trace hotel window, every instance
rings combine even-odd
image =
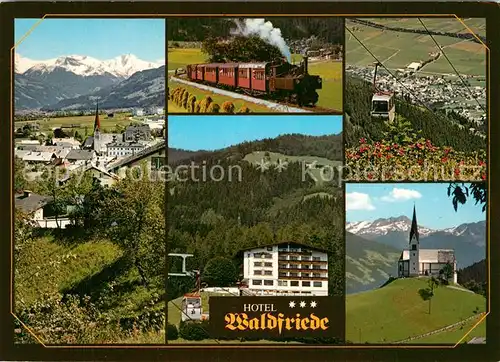
[[[312,261],[321,261],[321,257],[315,256],[311,258],[314,260]]]
[[[306,264],[302,264],[301,267],[303,269],[311,269],[311,266]]]
[[[321,270],[321,266],[317,265],[313,265],[313,269],[316,270]]]
[[[265,272],[264,270],[264,275],[268,276],[272,275],[272,271],[270,271],[266,270]]]
[[[321,277],[321,274],[317,273],[313,273],[313,277],[317,278]]]
[[[287,281],[279,280],[278,281],[278,286],[287,286],[288,284],[288,282]]]
[[[252,283],[252,285],[262,285],[262,280],[253,280]]]
[[[299,285],[299,281],[291,281],[290,284],[290,286],[294,287],[298,287]]]
[[[273,247],[271,246],[269,247],[267,247],[267,251],[273,251]]]
[[[264,265],[266,267],[272,267],[273,266],[272,262],[265,262]]]
[[[311,257],[307,256],[302,256],[301,259],[303,261],[310,261],[311,259]]]
[[[272,280],[264,280],[264,285],[267,286],[272,286],[274,285],[274,281]]]
[[[262,271],[260,270],[254,270],[254,275],[262,275]]]
[[[314,281],[313,284],[314,287],[322,287],[322,282],[320,281]]]
[[[290,273],[290,277],[298,277],[298,273]]]
[[[416,250],[417,247],[414,243],[412,246],[412,250]]]
[[[254,267],[257,267],[262,266],[262,262],[254,262]]]
[[[308,281],[303,281],[302,284],[303,287],[310,287],[310,282]]]
[[[298,257],[296,256],[291,256],[289,257],[290,259],[288,260],[297,261],[298,261]]]

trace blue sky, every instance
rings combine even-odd
[[[44,60],[65,55],[84,55],[96,58],[101,60],[108,59],[124,54],[133,54],[142,60],[155,61],[165,58],[165,19],[80,19],[44,19],[16,48],[17,53],[24,57],[36,60]],[[15,44],[19,41],[40,19],[15,19]]]
[[[457,213],[452,207],[452,197],[447,196],[448,183],[402,184],[388,184],[346,184],[346,222],[367,221],[372,221],[379,218],[395,217],[405,215],[411,218],[414,204],[416,208],[418,224],[433,229],[442,229],[457,226],[463,223],[482,221],[486,219],[486,212],[482,212],[481,204],[476,205],[473,199],[467,201],[465,205],[459,205]]]
[[[336,116],[314,115],[313,116],[291,115],[269,116],[265,115],[237,116],[224,116],[168,116],[168,139],[169,147],[190,150],[212,150],[219,149],[244,142],[276,137],[283,134],[297,133],[314,136],[337,134],[342,131],[342,116]]]

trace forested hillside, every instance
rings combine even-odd
[[[286,156],[313,156],[326,158],[335,161],[342,161],[342,134],[335,135],[315,136],[310,136],[299,134],[288,134],[273,138],[268,138],[256,141],[246,142],[223,149],[210,152],[202,150],[196,152],[173,149],[169,149],[169,164],[185,163],[190,160],[196,162],[201,162],[206,159],[219,159],[228,158],[234,160],[241,160],[247,154],[257,151],[264,151],[280,153]]]
[[[484,259],[465,268],[458,270],[458,283],[463,286],[479,294],[487,295],[487,289],[488,273],[487,269],[486,260]]]
[[[294,40],[310,37],[314,35],[329,42],[336,43],[343,43],[343,22],[341,18],[269,18],[275,28],[279,28],[282,34],[285,39]],[[202,41],[209,37],[226,37],[230,35],[230,31],[235,28],[235,24],[231,19],[223,18],[174,18],[172,19],[167,19],[167,39],[170,41]]]
[[[432,112],[420,105],[412,105],[397,99],[396,112],[410,122],[413,130],[421,130],[420,137],[430,140],[436,147],[450,147],[457,151],[477,151],[486,147],[486,140],[476,135],[472,135],[466,127],[462,129],[458,128],[459,119],[453,119],[448,116],[438,112]],[[371,115],[371,100],[373,93],[372,85],[365,81],[346,76],[345,87],[345,110],[349,117],[345,125],[346,141],[347,148],[356,146],[361,138],[365,138],[371,141],[381,141],[384,136],[385,126],[382,121],[372,120]]]
[[[170,192],[167,205],[168,221],[168,238],[169,252],[186,252],[195,254],[192,267],[200,270],[203,280],[203,270],[208,261],[216,257],[223,257],[233,260],[239,271],[242,261],[238,254],[241,249],[282,241],[294,241],[329,250],[329,294],[342,295],[344,288],[344,249],[343,234],[344,206],[342,190],[329,183],[318,185],[310,178],[302,179],[302,165],[298,162],[293,162],[283,171],[272,168],[263,172],[254,165],[242,159],[246,154],[256,150],[281,151],[288,154],[311,156],[313,152],[322,157],[329,152],[326,141],[329,137],[309,138],[298,135],[281,137],[277,139],[246,143],[216,152],[192,158],[197,163],[206,165],[206,170],[216,165],[227,171],[230,167],[239,166],[241,170],[241,179],[237,181],[237,172],[232,172],[232,182],[226,177],[221,181],[192,181],[202,179],[202,169],[193,170],[195,177],[187,181],[170,183]],[[169,292],[169,299],[177,297]],[[187,164],[189,160],[175,162]]]

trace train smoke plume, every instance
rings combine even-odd
[[[277,47],[290,63],[291,61],[291,52],[279,28],[274,28],[272,23],[263,19],[245,19],[243,22],[239,20],[235,20],[235,22],[237,29],[232,30],[231,34],[235,35],[252,36],[252,35],[257,36],[269,44]]]

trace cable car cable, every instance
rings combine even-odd
[[[471,90],[469,86],[468,86],[463,78],[452,63],[444,51],[444,49],[442,48],[428,29],[423,22],[421,18],[418,18],[420,22],[429,35],[432,39],[438,48],[446,59],[450,65],[462,82],[466,88],[473,99],[477,102],[479,106],[483,111],[485,113],[487,113],[483,106],[475,96],[473,95]]]
[[[430,109],[426,104],[413,94],[410,89],[396,77],[385,65],[381,63],[377,57],[373,54],[353,32],[347,26],[345,27],[349,32],[360,44],[386,71],[410,94],[420,103],[431,113],[436,117],[436,120],[439,120],[437,113]]]

